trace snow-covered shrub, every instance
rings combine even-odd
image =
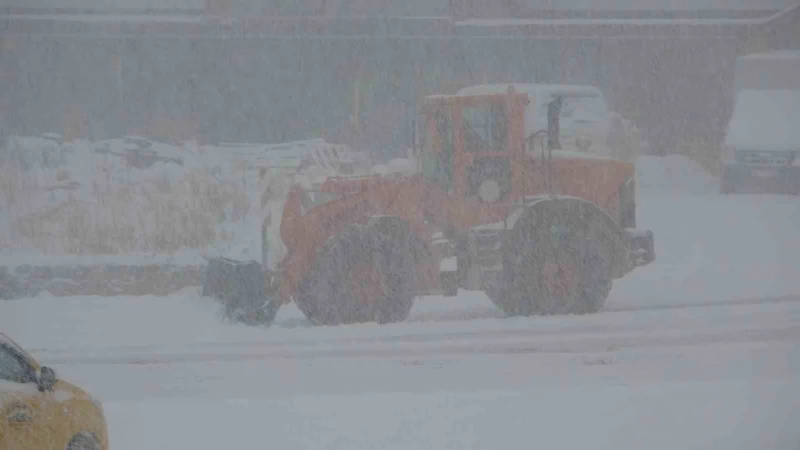
[[[203,248],[225,238],[218,229],[218,225],[226,220],[239,221],[247,212],[249,203],[247,195],[238,184],[217,179],[205,169],[193,169],[176,181],[172,181],[165,175],[146,182],[134,184],[111,184],[96,180],[92,183],[92,194],[88,199],[75,197],[15,218],[13,223],[14,231],[44,253],[95,254],[114,254],[136,252],[169,253],[186,248]]]

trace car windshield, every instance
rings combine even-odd
[[[9,337],[1,332],[0,334],[0,343],[4,344],[18,352],[18,353],[31,361],[35,361],[34,360],[31,355],[30,355],[20,346]]]

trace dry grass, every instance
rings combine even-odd
[[[207,170],[199,169],[188,173],[176,182],[164,176],[151,182],[134,185],[115,185],[96,180],[92,184],[90,200],[67,194],[66,199],[57,205],[22,214],[12,214],[11,235],[23,238],[38,249],[46,253],[89,254],[119,254],[135,252],[171,253],[181,249],[206,247],[226,237],[218,230],[221,222],[241,220],[247,213],[249,204],[247,193],[238,184],[216,180]],[[33,180],[23,180],[24,176],[6,179],[5,172],[0,179],[0,199],[12,213],[24,198],[23,194],[38,188]]]
[[[39,184],[35,178],[27,176],[20,170],[10,164],[4,164],[0,166],[0,207],[4,211],[9,211],[26,199],[25,193],[34,191],[39,188]]]

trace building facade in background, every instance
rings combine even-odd
[[[588,11],[569,1],[517,0],[482,2],[471,0],[314,0],[259,2],[252,0],[171,0],[131,3],[121,10],[117,1],[73,0],[68,3],[43,0],[9,0],[11,5],[0,11],[0,79],[4,94],[0,99],[0,134],[59,132],[69,136],[97,139],[135,133],[170,140],[279,142],[320,136],[380,152],[400,151],[411,141],[410,122],[421,97],[431,93],[451,93],[468,84],[509,81],[591,84],[603,89],[612,109],[635,122],[657,151],[666,151],[686,141],[719,142],[732,105],[733,67],[738,54],[775,48],[800,48],[800,9],[794,0],[744,0],[677,2],[607,0]]]

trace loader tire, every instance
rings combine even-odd
[[[335,325],[370,322],[377,322],[383,324],[405,320],[413,306],[415,291],[416,274],[413,255],[407,241],[411,237],[403,233],[395,233],[385,227],[360,225],[350,227],[330,240],[322,249],[312,268],[300,284],[295,300],[299,308],[312,323],[319,325]]]
[[[612,267],[610,242],[604,232],[604,224],[594,221],[584,222],[584,216],[565,214],[555,210],[532,216],[518,224],[506,240],[503,253],[504,265],[501,286],[487,292],[492,302],[510,316],[520,316],[566,314],[584,314],[597,312],[603,307],[612,285]],[[572,268],[574,281],[568,294],[553,293],[544,280],[548,268],[560,265]],[[553,232],[553,226],[564,225],[565,234],[561,237]]]

